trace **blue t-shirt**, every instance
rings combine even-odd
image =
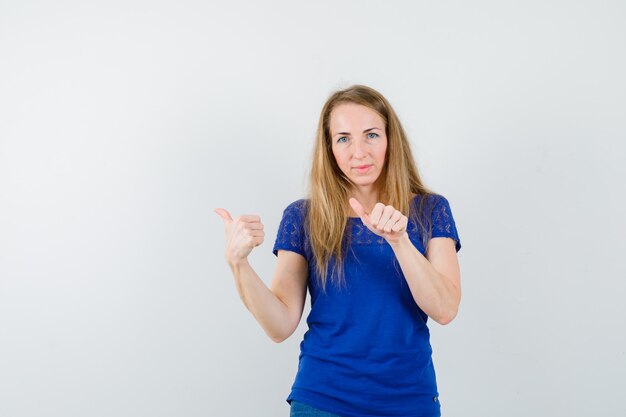
[[[309,264],[308,288],[311,298],[311,310],[307,318],[308,329],[300,345],[299,364],[297,374],[287,401],[301,401],[319,409],[347,417],[429,417],[440,416],[440,407],[426,315],[416,304],[391,247],[384,239],[371,232],[359,218],[349,218],[345,234],[350,234],[344,262],[346,287],[340,289],[328,276],[325,293],[320,289],[312,251],[305,227],[308,200],[302,199],[290,204],[284,211],[273,250],[276,256],[279,249],[288,250],[301,254]],[[434,195],[426,199],[426,213],[432,213],[432,237],[452,237],[459,252],[461,245],[448,201],[442,195]],[[421,253],[426,253],[421,241],[422,233],[418,224],[409,217],[407,232],[411,241]],[[421,196],[416,196],[413,204],[418,204]]]

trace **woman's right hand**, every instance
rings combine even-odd
[[[260,220],[260,217],[256,215],[244,215],[238,216],[233,220],[229,212],[221,207],[214,210],[224,221],[226,236],[226,244],[225,257],[230,266],[234,265],[241,261],[246,259],[254,247],[261,245],[264,239],[263,225]]]

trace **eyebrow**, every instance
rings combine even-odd
[[[362,132],[365,133],[366,133],[370,131],[375,129],[383,131],[382,130],[382,129],[376,127],[372,127],[372,128],[367,129]],[[350,132],[339,132],[332,136],[341,135],[350,135]]]

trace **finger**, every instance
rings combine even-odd
[[[264,227],[262,223],[258,222],[253,222],[237,221],[236,219],[236,222],[234,226],[237,230],[243,231],[243,233],[249,233],[253,231],[263,231]]]
[[[223,219],[226,224],[229,224],[233,222],[233,220],[230,214],[226,209],[221,208],[217,208],[213,210]]]
[[[249,232],[249,236],[256,237],[264,237],[265,234],[263,230],[250,230]]]
[[[382,214],[385,207],[386,206],[381,203],[377,203],[374,207],[372,211],[369,216],[372,225],[376,226],[379,224],[380,218]]]
[[[386,226],[387,223],[392,217],[397,210],[393,207],[393,206],[389,205],[383,209],[383,214],[382,212],[381,217],[379,220],[377,228],[382,231]]]
[[[264,239],[263,237],[254,237],[251,241],[254,247],[259,246],[263,243]]]
[[[401,220],[402,216],[400,212],[396,210],[393,214],[389,220],[385,225],[384,229],[383,229],[386,233],[390,233],[392,230],[393,226],[394,226]]]
[[[349,203],[357,215],[362,218],[367,214],[364,209],[360,202],[355,198],[349,198]]]
[[[393,231],[396,232],[400,232],[406,230],[408,223],[408,217],[404,216],[402,216],[402,217],[392,228]]]
[[[248,222],[250,223],[245,223],[245,228],[246,228],[250,230],[263,230],[264,228],[263,224],[259,222]]]
[[[256,215],[239,215],[235,220],[235,221],[254,222],[260,222],[260,216]]]

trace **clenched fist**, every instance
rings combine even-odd
[[[375,205],[371,213],[367,213],[359,201],[355,198],[350,198],[349,203],[355,212],[361,219],[364,224],[375,234],[382,237],[387,240],[390,244],[398,241],[406,235],[406,230],[408,222],[408,217],[404,215],[392,206],[379,203]]]
[[[256,215],[241,215],[233,219],[227,210],[220,208],[213,210],[224,220],[226,236],[226,244],[225,257],[230,266],[245,259],[255,247],[261,245],[264,240],[264,236],[263,225],[260,220],[260,217]]]

